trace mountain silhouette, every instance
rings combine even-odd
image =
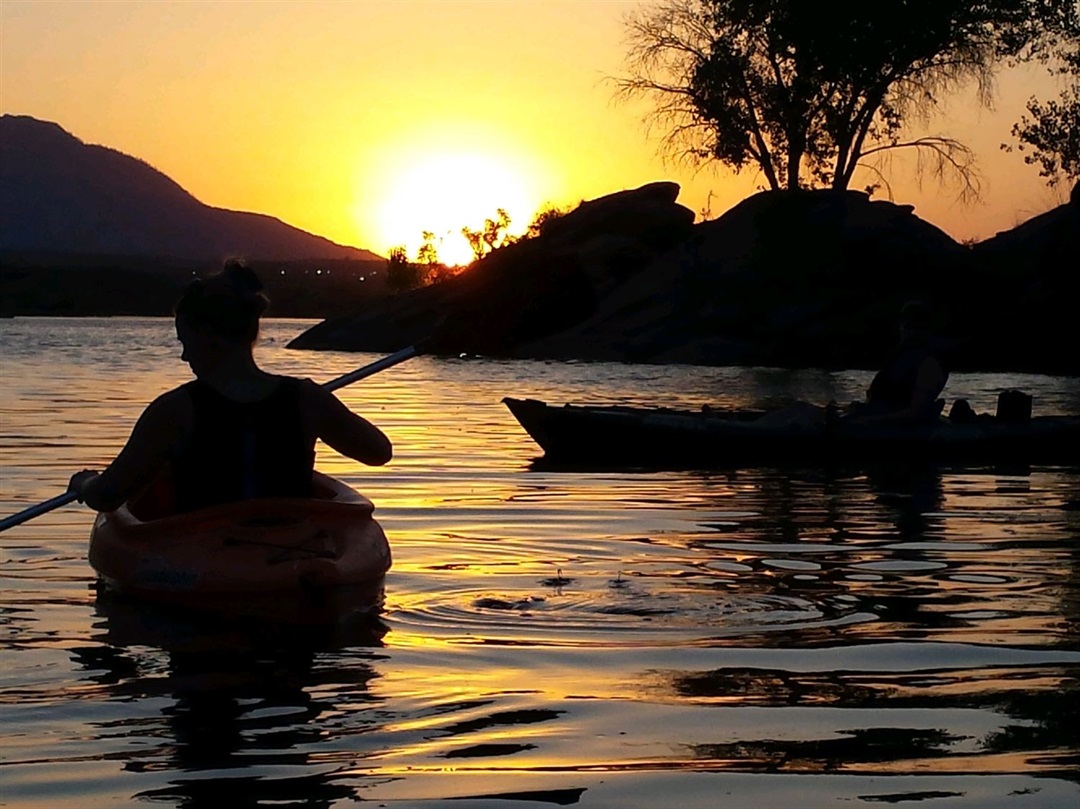
[[[86,144],[54,123],[17,115],[0,116],[0,251],[8,253],[38,253],[158,257],[183,260],[217,261],[232,255],[254,260],[356,259],[381,260],[377,254],[361,249],[340,245],[266,215],[215,208],[202,203],[167,176],[142,161],[107,147]]]

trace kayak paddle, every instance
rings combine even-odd
[[[591,315],[597,309],[597,301],[587,278],[574,262],[564,259],[555,269],[560,307],[553,310],[548,303],[552,288],[536,287],[533,276],[501,271],[468,279],[471,287],[471,300],[466,303],[459,300],[428,338],[323,384],[327,390],[334,391],[422,354],[467,351],[478,354],[495,344],[519,344],[567,328]],[[0,532],[75,501],[77,494],[66,492],[0,520]],[[484,341],[469,340],[479,323],[485,323],[488,333]],[[538,255],[547,262],[546,252]]]
[[[77,499],[77,493],[69,491],[25,509],[15,514],[0,520],[0,532],[10,528],[65,505]]]
[[[345,374],[323,384],[324,388],[334,391],[412,358],[424,352],[421,343],[398,351],[367,365]],[[77,493],[69,491],[46,500],[0,520],[0,532],[1,532],[68,504],[77,500]]]

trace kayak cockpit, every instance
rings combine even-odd
[[[392,555],[384,532],[373,516],[373,503],[340,480],[315,472],[311,498],[267,498],[238,501],[189,512],[173,513],[166,481],[155,481],[144,492],[112,512],[98,514],[91,532],[89,562],[104,582],[117,591],[149,593],[244,593],[297,591],[379,581],[390,567]]]

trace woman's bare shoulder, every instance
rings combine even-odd
[[[158,422],[164,422],[181,423],[190,418],[192,413],[192,401],[190,396],[183,386],[165,392],[156,397],[144,410],[143,419]]]
[[[290,377],[288,378],[298,391],[300,401],[302,405],[310,407],[325,404],[334,395],[310,378]]]

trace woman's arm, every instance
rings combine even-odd
[[[311,414],[316,436],[338,452],[368,465],[384,465],[392,459],[392,444],[380,429],[352,411],[330,392],[310,381],[306,381],[303,387],[305,403]]]
[[[191,404],[187,394],[179,390],[174,390],[160,396],[146,408],[138,420],[126,444],[113,462],[101,473],[85,470],[74,475],[68,489],[77,493],[79,500],[98,511],[110,511],[120,506],[158,473],[189,426],[191,418]]]
[[[918,420],[935,414],[933,410],[937,399],[947,382],[947,375],[939,361],[933,357],[927,357],[921,364],[917,373],[910,400],[905,407],[885,413],[864,416],[854,415],[849,419],[862,423],[871,423]]]

